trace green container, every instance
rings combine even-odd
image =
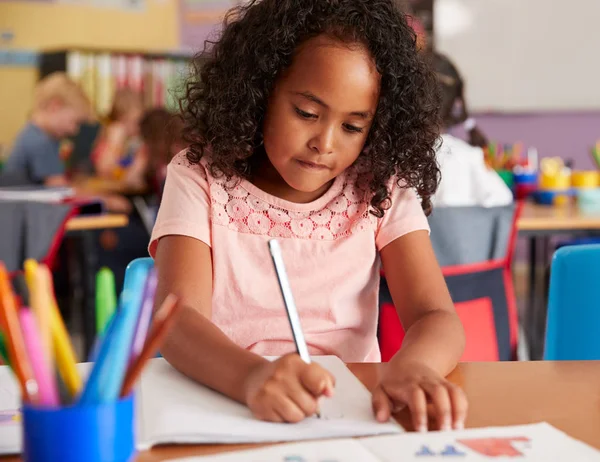
[[[514,176],[512,170],[498,170],[497,172],[502,179],[509,188],[512,189],[514,184]]]

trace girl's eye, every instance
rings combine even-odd
[[[317,115],[310,113],[304,111],[296,107],[295,110],[298,115],[303,118],[310,119],[318,118],[317,117]]]
[[[344,128],[348,131],[354,133],[361,133],[363,132],[363,128],[358,127],[348,124],[344,124]]]

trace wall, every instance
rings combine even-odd
[[[178,16],[178,0],[146,0],[144,9],[140,11],[124,11],[110,8],[94,7],[64,3],[17,1],[0,1],[0,32],[10,32],[15,36],[8,42],[0,43],[0,52],[3,48],[33,50],[57,49],[73,46],[117,50],[154,51],[176,49],[179,43]],[[0,143],[6,150],[25,121],[30,107],[33,87],[37,78],[36,67],[0,67]]]
[[[575,169],[597,169],[590,155],[590,149],[600,138],[600,111],[589,112],[553,112],[522,114],[498,114],[490,113],[474,115],[481,129],[490,140],[505,143],[523,142],[527,146],[533,146],[537,148],[541,157],[550,157],[559,156],[567,160],[573,160]],[[456,130],[456,136],[464,137],[463,131]]]

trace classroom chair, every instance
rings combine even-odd
[[[544,360],[600,360],[600,290],[597,285],[600,278],[600,244],[565,246],[556,251],[552,259],[546,328]]]
[[[453,265],[442,266],[442,270],[457,312],[463,324],[466,335],[466,349],[460,361],[491,361],[516,359],[518,323],[517,311],[511,270],[517,235],[516,224],[524,204],[520,203],[511,209],[511,213],[508,217],[510,227],[504,243],[503,253],[500,257],[474,263],[461,263]],[[382,277],[380,298],[379,343],[383,361],[388,361],[401,347],[404,336],[404,331],[391,298],[385,277]],[[435,239],[432,225],[432,240]],[[471,226],[468,222],[463,226]]]

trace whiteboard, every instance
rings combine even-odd
[[[464,77],[467,103],[472,111],[528,112],[562,110],[600,110],[600,0],[436,0],[434,9],[435,39],[436,49],[453,60]]]

